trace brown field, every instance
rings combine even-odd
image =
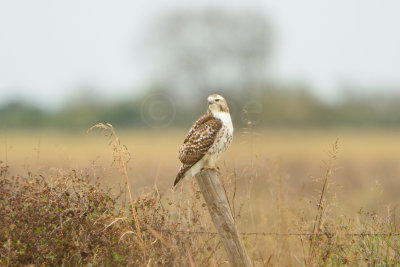
[[[333,178],[334,183],[341,186],[335,193],[345,192],[346,209],[354,202],[356,208],[368,206],[372,203],[366,201],[372,197],[371,192],[378,184],[382,192],[383,200],[397,204],[400,200],[400,195],[396,192],[400,185],[400,131],[386,131],[372,130],[368,131],[344,130],[331,131],[315,130],[257,130],[250,133],[240,130],[235,133],[234,142],[221,161],[220,166],[225,176],[233,172],[257,173],[257,178],[262,182],[270,171],[275,171],[297,191],[309,189],[313,183],[312,177],[318,177],[323,173],[322,162],[328,158],[328,152],[337,138],[339,139],[339,149],[336,172]],[[7,132],[0,135],[0,158],[18,172],[59,168],[73,169],[96,168],[104,183],[111,185],[125,182],[123,177],[111,167],[112,155],[107,139],[99,132],[62,134],[57,132]],[[185,136],[187,130],[181,130],[162,132],[157,130],[151,131],[130,131],[119,132],[120,141],[126,145],[132,157],[129,166],[132,186],[137,191],[146,186],[151,186],[156,182],[159,189],[163,191],[168,189],[172,183],[179,167],[177,152],[181,143]]]
[[[348,235],[354,233],[393,233],[399,230],[396,209],[400,201],[400,130],[352,130],[348,129],[330,130],[255,129],[249,131],[237,129],[233,144],[220,163],[222,181],[225,185],[240,231],[248,233],[263,233],[268,235],[251,235],[246,237],[245,244],[256,266],[283,266],[302,265],[316,266],[323,263],[336,265],[345,264],[354,265],[399,264],[400,256],[398,250],[400,243],[398,237],[364,237]],[[125,182],[125,177],[115,168],[111,166],[113,160],[112,149],[108,144],[108,139],[99,132],[84,133],[34,132],[9,132],[0,132],[0,160],[10,166],[9,173],[25,176],[29,172],[45,175],[63,170],[81,170],[88,169],[93,176],[98,176],[101,186],[113,188],[115,195]],[[128,164],[128,176],[135,197],[140,197],[156,188],[161,196],[161,202],[170,202],[192,208],[200,213],[199,222],[206,231],[214,231],[205,209],[201,207],[202,200],[195,197],[198,190],[194,181],[184,181],[175,193],[170,190],[179,166],[177,152],[187,130],[127,130],[119,131],[120,142],[126,145],[132,157]],[[217,241],[213,240],[217,247],[216,252],[207,252],[208,261],[201,262],[202,256],[194,257],[195,263],[204,262],[210,265],[223,264],[224,255]],[[312,240],[306,235],[295,235],[301,233],[310,233],[315,222],[315,214],[321,214],[321,224],[316,231],[320,233],[333,233],[333,237],[328,235]],[[333,171],[328,181],[328,191],[323,196],[323,210],[319,210],[317,205],[321,194],[322,184],[327,168]],[[330,168],[325,165],[333,159],[329,152],[338,137],[338,158]],[[183,220],[179,212],[171,207],[171,220]],[[314,245],[313,259],[306,262],[310,257],[310,242]],[[189,223],[181,228],[191,231]],[[205,242],[203,238],[195,242]]]

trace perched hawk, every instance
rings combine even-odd
[[[208,109],[206,113],[197,120],[189,131],[187,136],[182,145],[179,152],[179,158],[182,163],[182,165],[175,179],[174,188],[183,177],[188,179],[194,176],[202,170],[211,169],[216,169],[215,163],[227,149],[232,142],[233,134],[233,127],[227,103],[225,99],[222,96],[215,94],[208,96]]]

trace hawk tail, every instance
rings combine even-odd
[[[179,182],[184,176],[187,170],[188,170],[192,167],[191,165],[187,165],[183,164],[178,173],[174,182],[173,188],[177,187],[176,186]]]

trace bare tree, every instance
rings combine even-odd
[[[159,80],[168,87],[174,88],[179,95],[192,95],[197,91],[201,96],[216,91],[223,92],[227,90],[239,91],[256,89],[259,83],[265,78],[267,62],[271,46],[269,27],[264,16],[256,11],[250,11],[232,12],[213,9],[191,11],[187,10],[177,11],[161,19],[156,23],[150,39],[153,55],[158,67],[156,72]]]

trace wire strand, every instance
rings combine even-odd
[[[360,237],[369,236],[400,236],[400,233],[340,233],[334,232],[312,233],[288,233],[266,232],[243,232],[245,233],[241,233],[241,235],[246,236],[252,236],[250,235],[258,236],[256,235],[263,236],[329,236],[329,237],[341,235],[344,236],[362,236]],[[208,234],[215,235],[219,234],[217,232],[201,231],[176,230],[175,231],[169,230],[162,230],[162,232],[167,232],[172,233],[170,232],[189,234]]]

